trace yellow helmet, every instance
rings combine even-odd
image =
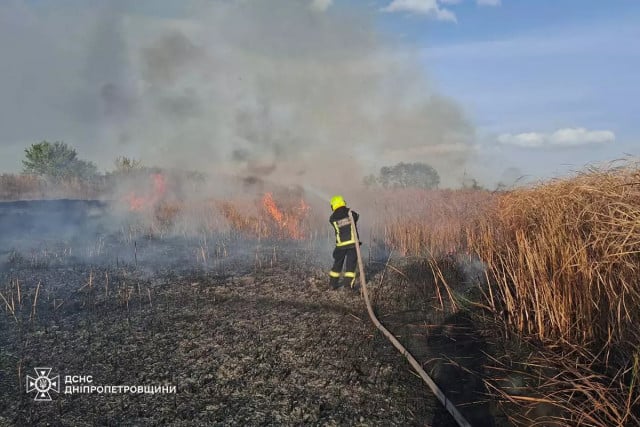
[[[346,206],[346,203],[343,197],[339,195],[337,195],[332,197],[330,202],[332,210],[334,211],[339,208],[342,207]]]

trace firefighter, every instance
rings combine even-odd
[[[334,263],[330,273],[330,285],[332,289],[337,290],[348,284],[350,289],[359,291],[359,287],[355,283],[357,263],[357,254],[355,245],[360,244],[357,230],[351,227],[349,216],[349,210],[343,197],[339,195],[332,197],[330,202],[332,211],[329,221],[334,229],[336,237],[336,245],[333,253]],[[354,221],[357,222],[359,216],[355,211],[351,211]],[[340,283],[341,274],[344,266],[344,282]]]

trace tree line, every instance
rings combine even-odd
[[[98,176],[98,168],[93,162],[80,159],[76,150],[64,142],[53,142],[43,141],[32,145],[25,150],[25,158],[22,162],[24,167],[24,173],[39,176],[50,180],[57,181],[76,178],[85,180]],[[380,169],[378,174],[372,174],[364,177],[363,184],[367,187],[381,187],[387,189],[403,189],[408,188],[431,189],[439,188],[440,177],[437,171],[431,166],[425,163],[418,162],[410,163],[401,162],[391,166],[385,166]],[[128,173],[147,169],[140,160],[121,156],[116,158],[114,164],[115,168],[112,174]],[[464,188],[480,189],[482,188],[475,179],[465,179],[463,183]]]
[[[60,181],[73,178],[80,179],[89,179],[98,176],[98,169],[95,163],[85,160],[79,158],[77,152],[74,148],[63,142],[58,141],[54,142],[43,141],[39,143],[33,144],[25,150],[25,158],[22,162],[23,166],[23,171],[25,174],[36,175],[54,181]],[[136,170],[141,170],[144,168],[141,161],[122,156],[115,159],[115,168],[113,173],[117,173],[130,172]]]

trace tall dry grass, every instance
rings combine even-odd
[[[0,200],[38,199],[43,197],[46,191],[45,182],[37,176],[30,175],[0,174]]]
[[[52,198],[93,199],[102,198],[105,193],[106,185],[104,177],[96,177],[91,179],[69,178],[57,181],[50,181],[38,176],[26,174],[0,174],[0,200],[6,201],[23,200],[30,200]]]
[[[232,230],[250,238],[261,239],[296,240],[310,240],[317,232],[318,218],[312,214],[311,209],[299,194],[280,191],[275,196],[271,193],[266,193],[260,196],[256,195],[253,199],[222,200],[217,203],[218,210],[226,220]]]
[[[423,256],[429,254],[436,256],[446,253],[470,251],[469,229],[484,213],[494,201],[495,195],[488,191],[476,190],[387,190],[375,193],[374,208],[364,214],[373,216],[372,235],[383,240],[384,244],[403,256]]]
[[[530,354],[526,371],[531,375],[530,390],[537,392],[546,405],[555,406],[563,417],[546,418],[555,425],[640,425],[640,395],[637,384],[640,353],[640,173],[637,165],[627,164],[621,167],[602,170],[589,170],[569,179],[557,180],[502,194],[470,231],[470,240],[481,258],[486,262],[492,279],[486,295],[488,304],[505,328],[534,343],[538,350]],[[521,403],[529,405],[538,403],[534,400]]]
[[[489,267],[494,279],[494,288],[488,300],[496,310],[504,313],[508,324],[522,334],[534,335],[541,341],[561,341],[583,346],[593,351],[606,366],[614,358],[640,348],[640,172],[635,166],[603,171],[589,171],[571,179],[559,180],[503,194],[482,219],[472,234],[475,248]]]
[[[525,383],[517,396],[500,391],[505,400],[520,405],[524,410],[512,421],[525,426],[537,421],[541,425],[640,425],[640,390],[638,386],[640,363],[640,170],[637,165],[628,163],[620,167],[586,171],[576,176],[500,193],[464,190],[456,191],[408,191],[385,194],[378,202],[379,218],[375,228],[389,246],[403,255],[435,255],[453,251],[474,251],[486,264],[489,278],[483,302],[493,316],[494,329],[530,344],[529,350],[512,354],[495,365],[512,376],[515,362]],[[495,390],[500,390],[499,381],[489,384]],[[552,410],[540,411],[541,406]]]

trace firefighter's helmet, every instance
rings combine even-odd
[[[334,211],[339,208],[342,207],[346,206],[346,203],[343,197],[339,195],[337,195],[332,197],[330,202],[332,210]]]

